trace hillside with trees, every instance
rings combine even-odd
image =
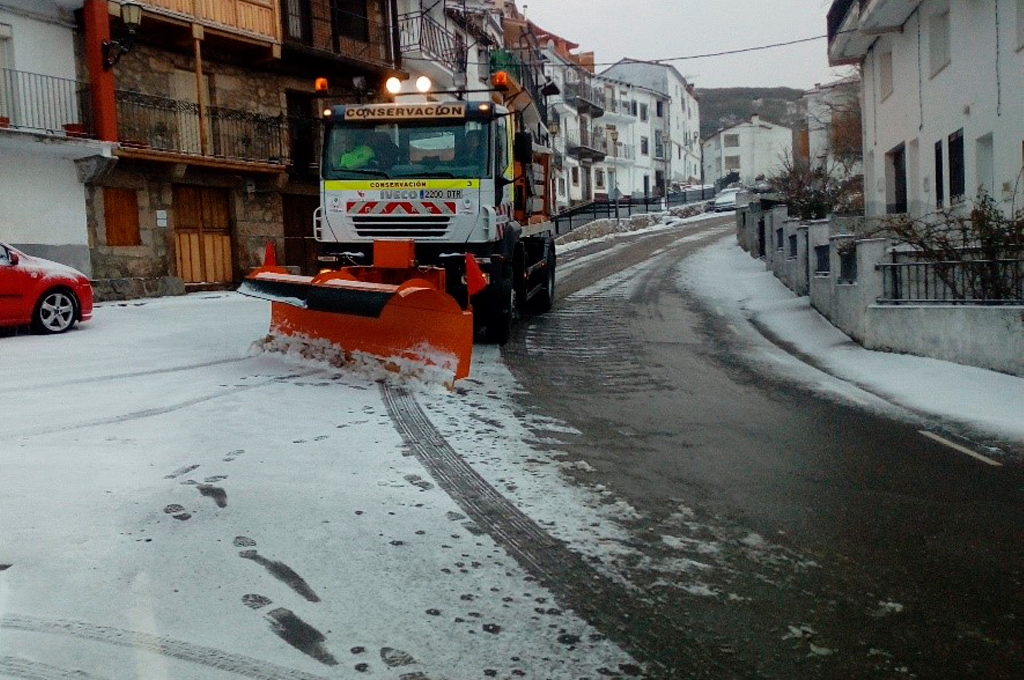
[[[701,138],[705,139],[723,127],[728,127],[748,119],[755,114],[770,122],[792,128],[799,126],[801,118],[799,103],[804,91],[785,87],[767,88],[745,87],[741,88],[719,88],[697,89],[700,100]]]

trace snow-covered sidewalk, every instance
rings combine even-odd
[[[895,404],[905,416],[938,418],[950,429],[1024,444],[1024,379],[1005,374],[934,359],[867,350],[852,341],[810,306],[808,297],[797,297],[758,262],[741,250],[731,235],[686,260],[681,269],[680,282],[706,301],[747,344],[748,357],[814,387],[870,407],[892,411]]]

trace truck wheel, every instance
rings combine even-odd
[[[511,336],[516,300],[515,290],[511,274],[497,283],[494,299],[487,318],[485,332],[487,342],[500,345],[506,344]]]
[[[546,257],[547,265],[544,272],[545,278],[544,285],[530,301],[530,308],[533,313],[545,313],[551,310],[553,306],[555,294],[555,278],[556,274],[555,269],[556,262],[553,248]]]

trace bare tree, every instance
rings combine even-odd
[[[981,192],[970,209],[966,210],[959,206],[945,209],[922,217],[913,217],[905,214],[886,216],[874,222],[861,233],[860,237],[883,237],[891,239],[897,244],[907,246],[901,253],[902,257],[929,264],[935,275],[949,289],[952,299],[997,301],[1022,299],[1024,292],[1024,209],[1011,210],[1009,216],[987,193]]]
[[[821,219],[831,214],[857,214],[863,212],[863,183],[860,175],[851,175],[844,165],[827,161],[823,165],[797,161],[787,152],[782,159],[782,171],[767,180],[774,191],[788,204],[790,213],[802,219]]]

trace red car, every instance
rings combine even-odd
[[[78,321],[86,321],[91,318],[93,309],[93,295],[90,281],[84,274],[70,267],[51,261],[27,255],[10,246],[0,242],[0,327],[31,326],[35,332],[47,334],[61,333],[69,329]]]

